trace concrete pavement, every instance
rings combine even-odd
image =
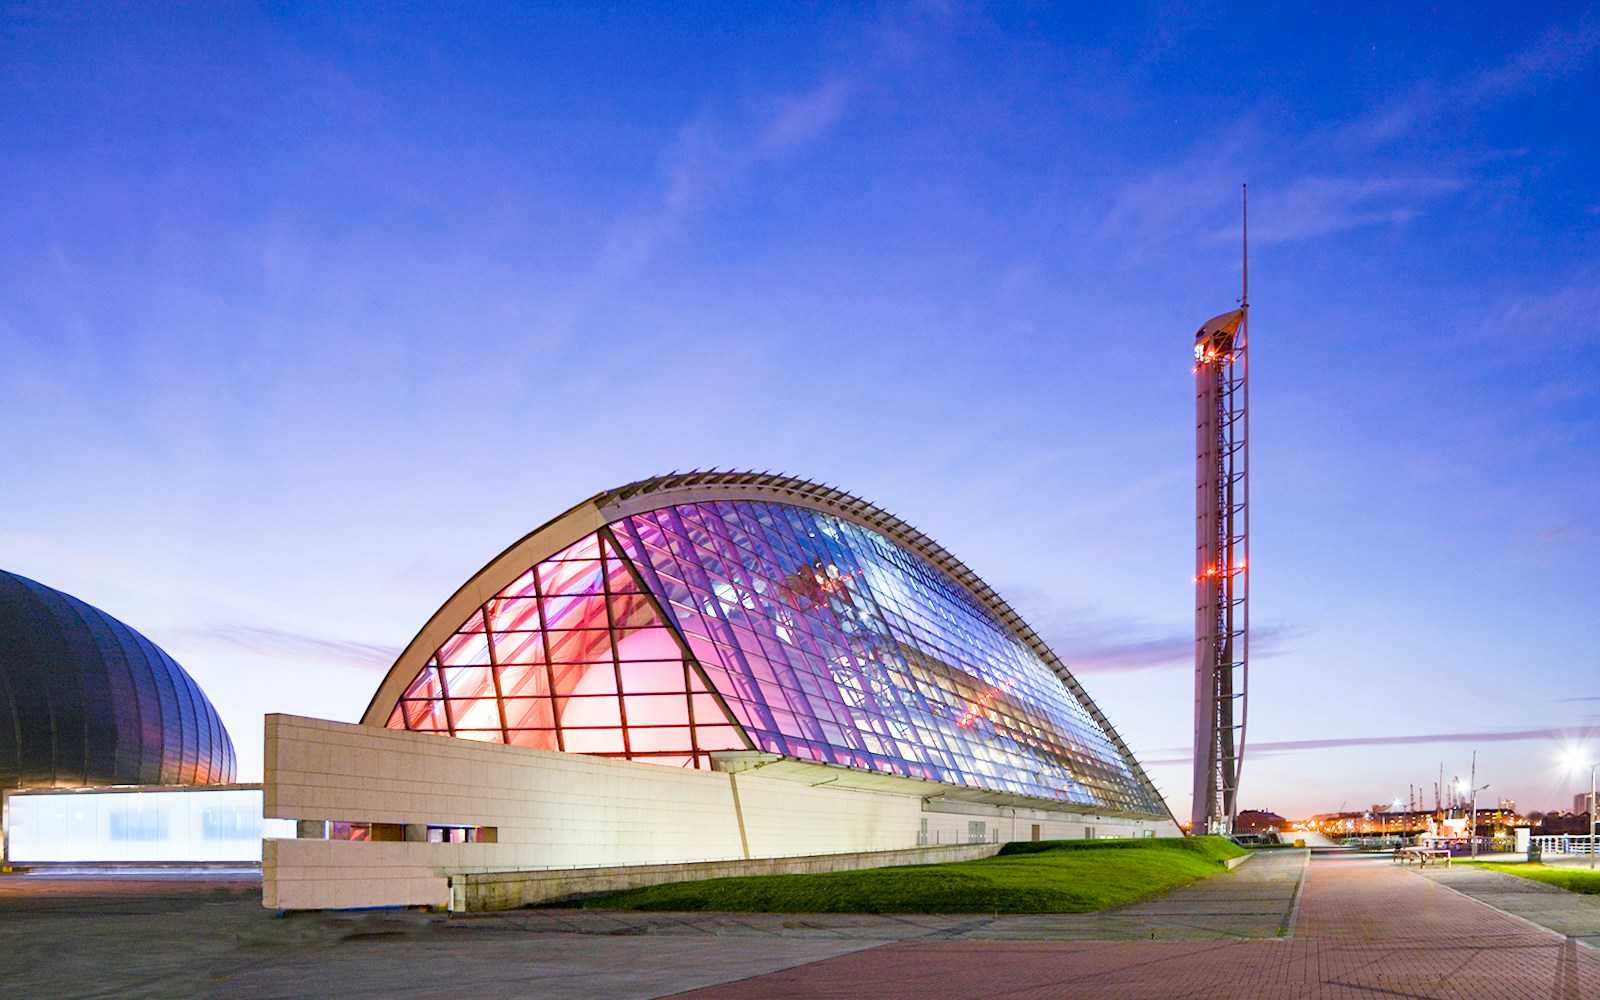
[[[960,941],[946,943],[910,942],[882,946],[765,976],[686,993],[685,1000],[768,1000],[872,997],[877,1000],[912,1000],[932,996],[948,998],[1107,998],[1111,1000],[1344,998],[1399,997],[1433,998],[1544,997],[1563,1000],[1600,996],[1600,959],[1576,941],[1502,913],[1417,874],[1371,856],[1316,857],[1301,892],[1293,939],[1226,942],[1015,943]]]
[[[1582,938],[1600,931],[1588,908],[1547,892],[1494,884],[1465,868],[1404,870],[1382,858],[1323,856],[1283,850],[1258,854],[1246,865],[1162,897],[1097,915],[941,916],[647,914],[542,910],[451,917],[394,911],[276,916],[260,907],[259,885],[246,879],[35,879],[31,875],[0,878],[0,997],[404,997],[421,996],[646,998],[677,994],[708,1000],[750,997],[918,997],[1271,997],[1600,997],[1600,964],[1592,950],[1462,894],[1550,898],[1517,903],[1530,913],[1557,914]]]

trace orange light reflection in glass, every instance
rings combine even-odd
[[[969,709],[958,721],[958,726],[969,729],[981,716],[982,711],[991,704],[1001,694],[1009,690],[1014,685],[1014,681],[1008,680],[1002,684],[991,688],[970,705]]]

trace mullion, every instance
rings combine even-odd
[[[489,601],[478,610],[483,622],[485,639],[488,649],[491,674],[503,740],[508,746],[511,741],[500,675],[500,667],[495,637],[488,612]]]
[[[684,661],[696,674],[702,686],[720,708],[728,725],[734,729],[748,750],[758,749],[749,733],[732,711],[724,697],[711,682],[709,676],[690,646],[680,623],[671,615],[658,598],[656,591],[649,586],[643,576],[644,569],[655,575],[655,569],[647,562],[642,570],[624,551],[611,527],[600,529],[622,556],[623,564],[662,622],[666,625],[684,657]],[[693,694],[686,685],[686,695],[692,712]],[[674,565],[677,572],[681,574],[685,571],[681,565]],[[685,586],[694,589],[689,581],[684,579]],[[692,727],[691,740],[695,740]],[[644,544],[640,540],[641,552]],[[633,538],[638,541],[636,533]]]
[[[602,534],[598,532],[599,540],[597,557],[601,570],[602,595],[605,605],[605,615],[608,627],[608,645],[610,649],[617,699],[624,759],[632,760],[631,741],[627,713],[627,700],[625,696],[612,602],[608,556],[617,557],[616,547]]]
[[[550,640],[545,611],[545,601],[542,582],[535,566],[533,581],[540,635],[541,656],[544,662],[551,705],[551,717],[559,752],[565,752],[564,728],[558,708],[556,683],[554,669],[549,652]]]

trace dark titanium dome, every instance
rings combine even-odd
[[[0,788],[102,785],[227,783],[234,780],[236,765],[234,747],[212,704],[184,669],[143,634],[72,596],[0,569]]]

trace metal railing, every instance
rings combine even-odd
[[[1541,852],[1547,854],[1589,855],[1595,853],[1595,838],[1588,835],[1546,835],[1544,836],[1534,836],[1530,838],[1532,844],[1538,846]]]

